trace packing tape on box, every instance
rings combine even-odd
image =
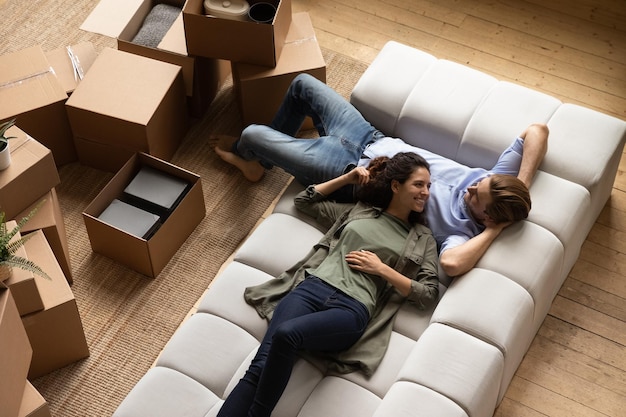
[[[75,82],[83,79],[84,73],[83,69],[80,63],[78,56],[74,54],[72,49],[71,46],[67,46],[66,49],[73,68]]]
[[[7,81],[7,82],[0,84],[0,89],[14,87],[14,86],[23,84],[25,82],[45,76],[49,74],[55,74],[54,68],[50,67],[46,70],[45,70],[25,76],[16,80]]]
[[[304,43],[313,41],[317,41],[316,36],[311,36],[311,37],[300,39],[293,41],[284,42],[286,43],[284,44],[296,45]]]

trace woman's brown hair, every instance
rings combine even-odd
[[[361,201],[384,210],[388,207],[393,197],[392,184],[393,179],[402,184],[409,179],[414,171],[419,168],[426,168],[430,173],[430,164],[421,156],[412,152],[402,152],[395,155],[391,158],[385,157],[378,157],[373,159],[368,166],[368,170],[370,173],[370,178],[369,182],[358,189],[357,194],[357,198]],[[411,212],[408,220],[412,223],[426,224],[425,209],[422,213]]]

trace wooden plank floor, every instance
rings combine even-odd
[[[547,93],[564,101],[583,105],[626,120],[626,0],[371,0],[292,0],[294,12],[309,11],[320,46],[369,63],[388,40],[395,40],[483,71],[503,80],[512,81]],[[495,417],[524,416],[626,416],[626,156],[623,155],[611,197],[583,246],[581,255],[554,301],[549,314],[519,368]]]

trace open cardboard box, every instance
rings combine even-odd
[[[182,12],[185,0],[169,0],[165,1],[145,0],[101,0],[81,26],[82,30],[100,34],[117,39],[117,46],[119,50],[170,63],[181,67],[184,81],[186,94],[189,98],[189,105],[191,113],[195,115],[202,112],[212,102],[220,87],[230,73],[230,64],[226,61],[203,57],[199,57],[188,54],[186,43]],[[181,12],[156,48],[132,42],[139,31],[147,15],[158,2],[181,8]]]
[[[41,47],[34,46],[26,49],[0,56],[0,85],[4,86],[0,90],[0,121],[8,120],[15,117],[17,126],[42,143],[52,151],[56,164],[60,166],[78,159],[73,144],[72,134],[64,106],[68,96],[56,76]]]
[[[7,136],[15,136],[16,138],[9,141],[9,146],[11,154],[11,165],[6,169],[0,172],[0,209],[5,212],[5,219],[13,219],[30,206],[40,201],[44,195],[61,182],[54,159],[50,150],[18,128],[14,126],[6,131]]]
[[[21,232],[24,234],[38,230],[42,230],[56,257],[58,262],[70,284],[73,282],[71,268],[70,256],[65,225],[58,198],[55,187],[40,199],[43,202],[34,216],[22,227]],[[24,217],[40,203],[35,203],[17,216],[17,219]]]
[[[14,416],[18,414],[27,382],[27,377],[32,355],[32,349],[20,317],[11,292],[0,281],[0,403],[3,416]]]
[[[237,63],[232,63],[234,86],[242,116],[244,126],[254,123],[270,125],[292,81],[299,73],[307,73],[326,83],[326,65],[318,43],[310,17],[307,12],[293,13],[292,22],[282,52],[275,68],[269,68],[256,65]],[[302,128],[313,128],[312,121],[308,118]]]
[[[19,268],[13,268],[10,277],[3,282],[10,290],[12,294],[20,316],[42,310],[44,307],[42,299],[33,273],[29,271]],[[17,248],[15,255],[30,260],[24,246]],[[6,223],[7,230],[11,230],[17,226],[16,222],[12,220]],[[11,242],[19,240],[22,235],[18,232],[11,240]]]
[[[291,0],[269,0],[273,4],[277,5],[275,17],[271,24],[261,24],[250,21],[241,21],[206,15],[203,0],[187,0],[183,8],[183,18],[187,48],[190,54],[200,56],[224,59],[234,62],[243,62],[271,67],[275,66],[281,53],[292,18],[292,9]],[[260,0],[249,0],[250,6]]]
[[[172,157],[186,134],[189,124],[181,68],[172,64],[109,48],[105,48],[99,55],[84,78],[67,101],[66,106],[73,132],[80,162],[86,165],[105,170],[117,171],[134,152],[145,152],[168,161]]]
[[[138,153],[131,158],[87,207],[82,214],[93,251],[104,255],[125,265],[138,272],[150,277],[156,277],[174,255],[204,217],[206,212],[200,176],[144,153]],[[113,200],[120,197],[126,187],[139,171],[142,166],[149,166],[184,180],[191,185],[186,194],[163,223],[149,239],[139,238],[105,223],[98,218]]]
[[[35,278],[44,306],[43,310],[23,316],[22,321],[32,347],[33,354],[28,376],[31,380],[89,356],[89,350],[75,298],[63,273],[42,231],[32,233],[25,246],[29,258],[38,265],[50,276],[50,280],[36,275]]]

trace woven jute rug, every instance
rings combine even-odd
[[[90,350],[90,357],[31,381],[48,402],[54,416],[110,416],[129,391],[150,367],[167,341],[206,289],[222,265],[237,248],[292,177],[278,169],[271,170],[260,183],[250,184],[234,169],[221,161],[213,151],[216,142],[211,136],[221,134],[237,136],[242,128],[230,77],[203,118],[194,124],[171,162],[201,176],[207,215],[156,279],[145,277],[107,258],[92,252],[82,217],[82,211],[110,179],[112,174],[74,163],[59,168],[61,183],[57,188],[68,236],[74,281],[72,289],[76,299]],[[3,17],[0,40],[0,55],[37,45],[48,51],[85,41],[91,41],[98,52],[107,47],[116,48],[115,40],[83,31],[78,28],[99,0],[42,0],[31,2],[16,0],[0,0],[0,13]],[[327,67],[327,83],[346,97],[364,70],[366,65],[323,49]]]

